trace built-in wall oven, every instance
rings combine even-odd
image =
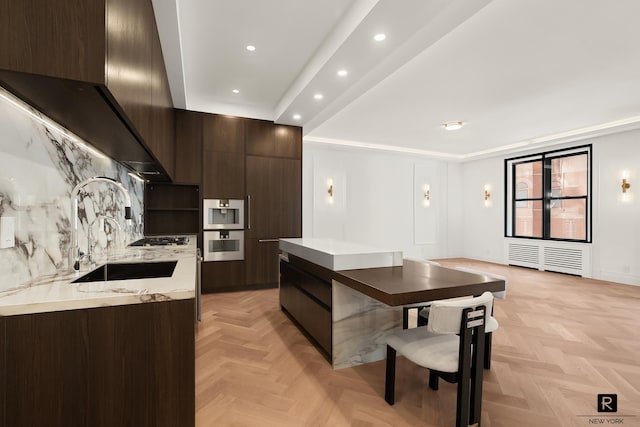
[[[204,255],[203,257],[205,262],[210,261],[221,261],[244,260],[244,231],[240,230],[217,230],[213,231],[204,231]]]
[[[203,199],[203,259],[205,262],[212,261],[223,261],[244,260],[244,200],[232,199]]]

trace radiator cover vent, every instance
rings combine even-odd
[[[539,240],[524,241],[520,239],[505,238],[505,252],[507,264],[577,275],[591,278],[591,245],[583,243],[560,242]]]
[[[539,248],[537,245],[514,243],[510,243],[508,246],[508,258],[511,263],[517,262],[525,264],[534,264],[537,266],[539,263]]]
[[[550,270],[557,268],[581,272],[583,264],[582,250],[578,249],[551,247],[544,247],[544,268]]]

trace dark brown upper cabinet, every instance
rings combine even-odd
[[[275,124],[274,128],[275,138],[275,152],[274,156],[284,157],[298,159],[302,158],[302,127]]]
[[[244,144],[245,132],[245,124],[251,120],[238,117],[210,114],[205,114],[203,121],[203,137],[205,148],[211,151],[244,154],[245,150]]]
[[[244,148],[245,132],[245,119],[227,116],[206,114],[203,119],[203,132],[202,181],[203,198],[245,199],[245,152]]]
[[[201,113],[182,110],[175,110],[175,181],[182,183],[196,184],[200,185],[202,177],[202,122],[205,114]]]
[[[147,177],[160,180],[170,178],[174,175],[175,161],[173,104],[171,98],[151,0],[5,0],[0,3],[0,84],[111,157],[128,164],[137,171],[155,173]]]
[[[278,125],[268,121],[251,119],[247,120],[246,131],[246,151],[247,155],[252,155],[274,157],[301,158],[302,154],[302,128],[293,126],[282,125]]]
[[[254,119],[248,119],[246,122],[246,155],[273,156],[275,148],[275,135],[273,122]]]

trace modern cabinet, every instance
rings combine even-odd
[[[246,187],[248,202],[247,238],[276,238],[279,234],[279,218],[282,201],[282,176],[279,159],[259,156],[247,156],[246,161]]]
[[[245,118],[206,114],[203,119],[203,131],[202,180],[203,198],[226,199],[245,199],[245,147],[244,143],[245,131]]]
[[[4,323],[6,330],[0,343],[5,350],[0,355],[0,380],[2,384],[2,395],[0,399],[0,425],[8,426],[195,426],[195,381],[194,300],[182,300],[12,316],[0,318],[0,329]]]
[[[175,180],[179,182],[200,185],[202,180],[202,124],[203,118],[207,114],[175,109]]]
[[[302,327],[319,347],[324,355],[331,361],[332,349],[332,287],[331,283],[315,276],[287,262],[280,261],[280,301],[281,307],[289,313]]]
[[[278,238],[301,237],[301,160],[255,156],[247,156],[247,196],[251,200],[249,212],[249,227],[247,231],[246,247],[246,271],[247,283],[251,285],[278,285],[278,257],[279,249]]]
[[[200,193],[198,185],[188,184],[147,183],[145,187],[145,235],[165,235],[188,234],[197,235],[200,231],[201,220],[200,207]]]
[[[212,292],[277,286],[279,279],[278,259],[279,249],[278,238],[302,236],[302,172],[301,167],[302,145],[302,128],[293,126],[277,125],[270,121],[176,110],[176,175],[181,181],[201,184],[201,199],[245,199],[245,221],[244,260],[234,261],[214,261],[202,263],[202,292]],[[190,163],[195,165],[192,171],[189,167]]]
[[[206,293],[235,290],[242,289],[245,285],[246,281],[245,276],[245,261],[217,261],[213,262],[206,262],[202,263],[201,270],[202,277],[201,284],[202,292]]]
[[[245,245],[245,254],[246,284],[253,287],[275,286],[278,284],[279,276],[278,264],[279,254],[279,243],[277,238],[268,238],[260,239],[247,237]]]
[[[246,157],[246,185],[247,197],[250,202],[246,246],[246,276],[248,285],[257,286],[278,285],[279,273],[278,261],[279,247],[278,238],[301,237],[302,231],[301,167],[302,133],[301,128],[279,125],[252,120],[248,127],[246,147],[248,155]]]
[[[129,164],[134,169],[141,172],[160,172],[149,176],[153,180],[169,179],[174,173],[174,118],[171,97],[151,0],[50,0],[45,2],[33,0],[7,0],[0,3],[0,83],[14,93],[111,157]]]
[[[247,126],[246,151],[248,155],[252,155],[272,157],[302,158],[302,128],[293,126],[279,125],[264,120],[248,119]]]

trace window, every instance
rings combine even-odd
[[[513,237],[591,242],[591,145],[559,150],[505,160],[506,193],[505,232],[506,237]]]

